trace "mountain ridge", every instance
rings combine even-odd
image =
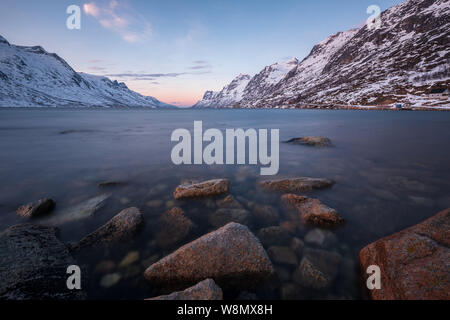
[[[241,100],[227,107],[252,108],[293,108],[316,107],[348,107],[385,106],[399,103],[416,107],[450,107],[448,101],[430,96],[429,92],[435,87],[450,88],[450,40],[448,34],[450,27],[450,0],[407,0],[402,3],[383,11],[381,15],[381,28],[369,30],[366,24],[344,32],[337,32],[314,46],[309,54],[294,68],[269,88],[259,85],[245,89]],[[268,68],[253,77],[250,83]],[[201,106],[201,101],[193,107]]]
[[[160,101],[153,97],[145,96],[131,90],[123,83],[105,77],[75,71],[65,60],[54,53],[50,53],[40,46],[23,46],[10,44],[4,37],[0,35],[0,107],[136,107],[159,108],[176,108]]]

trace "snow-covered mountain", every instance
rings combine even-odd
[[[270,67],[266,67],[260,74],[252,78],[241,99],[232,107],[306,107],[310,105],[341,105],[345,106],[384,105],[395,103],[408,103],[414,106],[450,106],[449,101],[429,94],[432,88],[450,88],[450,0],[407,0],[381,13],[381,27],[377,29],[369,29],[366,24],[349,31],[336,33],[314,46],[310,54],[294,68],[267,87],[265,82],[255,80]]]
[[[152,97],[144,96],[127,88],[125,84],[104,77],[75,72],[66,61],[55,54],[49,53],[39,46],[31,47],[12,45],[4,38],[0,36],[0,107],[25,107],[44,106],[59,107],[66,106],[87,107],[91,106],[126,107],[171,107]]]
[[[204,95],[203,99],[198,102],[195,106],[196,107],[210,108],[212,107],[214,108],[229,107],[242,100],[245,88],[246,88],[251,78],[249,75],[243,74],[239,74],[229,85],[225,86],[220,92],[207,91]]]

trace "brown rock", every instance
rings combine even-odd
[[[188,218],[184,214],[183,210],[178,207],[174,207],[169,211],[163,214],[161,218],[160,229],[156,236],[156,240],[158,244],[162,247],[167,247],[179,242],[185,239],[190,233],[194,226],[193,222]]]
[[[270,276],[274,273],[274,269],[265,251],[259,241],[245,226],[235,223],[230,223],[225,226],[183,246],[174,252],[147,268],[144,275],[152,283],[169,286],[174,285],[192,284],[206,278],[212,278],[222,286],[246,287],[254,285]]]
[[[265,189],[283,192],[308,192],[314,189],[322,189],[330,187],[335,183],[331,180],[321,178],[317,178],[299,177],[301,178],[284,179],[278,180],[264,181],[260,182],[260,186]]]
[[[298,144],[310,146],[317,146],[322,147],[331,145],[331,140],[328,138],[320,136],[308,136],[306,137],[302,137],[290,139],[291,140],[286,141],[286,143]]]
[[[80,242],[71,248],[75,251],[85,247],[94,247],[100,245],[106,245],[130,238],[137,232],[144,222],[142,213],[136,208],[132,207],[132,208],[125,209],[115,216],[104,225],[95,231],[80,240]]]
[[[179,185],[176,189],[173,194],[175,199],[182,199],[195,198],[208,197],[215,196],[227,193],[229,189],[230,180],[224,179],[215,179],[198,183],[190,184]]]
[[[216,206],[220,208],[237,209],[243,209],[243,206],[231,195],[229,195],[224,198],[219,200],[215,203],[218,205]]]
[[[287,194],[282,196],[282,200],[283,204],[295,209],[296,213],[300,214],[301,220],[305,223],[309,223],[322,226],[326,226],[331,227],[336,226],[344,222],[344,219],[333,209],[327,206],[322,203],[317,199],[310,198],[303,196],[299,196],[292,194]]]
[[[364,284],[368,276],[365,272],[370,265],[376,265],[380,267],[381,273],[381,289],[370,290],[369,295],[372,299],[381,300],[403,300],[410,299],[417,300],[421,299],[444,300],[450,300],[450,209],[447,209],[419,224],[379,240],[363,248],[360,253],[360,263],[363,276]]]
[[[47,213],[51,211],[55,207],[55,203],[52,199],[44,198],[46,199],[41,199],[35,202],[24,205],[18,208],[16,212],[19,216],[23,217],[28,218],[36,217]]]
[[[148,299],[149,300],[223,300],[223,293],[221,287],[217,286],[213,279],[207,279],[200,282],[194,286],[187,289],[183,291],[171,293],[171,294]]]

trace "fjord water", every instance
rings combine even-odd
[[[142,275],[146,267],[186,243],[214,229],[208,222],[209,208],[201,201],[173,203],[172,191],[184,180],[203,180],[213,178],[228,178],[231,182],[231,194],[255,203],[272,205],[279,210],[281,223],[285,218],[279,202],[280,194],[260,191],[256,186],[260,179],[288,177],[321,177],[333,179],[337,183],[330,189],[309,193],[337,211],[346,219],[346,224],[332,232],[337,238],[324,249],[337,252],[343,257],[333,288],[319,292],[307,289],[296,292],[294,298],[361,298],[358,272],[358,254],[360,249],[371,242],[415,224],[450,206],[450,112],[296,110],[216,110],[16,109],[0,109],[0,230],[23,221],[15,215],[15,209],[22,204],[45,197],[52,197],[57,203],[55,211],[34,223],[49,223],[66,209],[96,196],[106,193],[111,195],[104,206],[92,216],[60,224],[60,238],[63,242],[75,242],[96,229],[124,208],[135,206],[143,212],[146,225],[135,239],[106,250],[77,257],[86,272],[85,287],[90,298],[113,298],[142,299],[161,293],[146,282]],[[172,165],[170,155],[173,144],[170,140],[172,131],[178,128],[193,130],[193,122],[202,119],[204,129],[249,128],[279,129],[281,142],[294,137],[317,135],[330,137],[333,147],[319,148],[280,143],[280,171],[276,177],[259,177],[259,166],[218,166]],[[170,248],[160,248],[155,242],[155,236],[159,231],[159,216],[173,205],[180,205],[198,227],[188,239]],[[117,265],[131,251],[139,251],[139,259],[126,266],[113,268],[106,272],[119,274],[122,280],[107,289],[99,284],[105,272],[95,268],[100,262],[111,260]],[[256,290],[260,298],[281,298],[280,286],[293,281],[285,276],[284,280]],[[125,184],[103,188],[96,186],[100,181],[121,181]],[[306,226],[292,235],[302,239],[312,227]],[[295,267],[278,267],[289,276]],[[225,292],[226,298],[236,298],[236,292]],[[249,227],[257,234],[257,221]]]

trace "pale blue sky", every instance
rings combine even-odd
[[[131,89],[173,104],[191,105],[201,98],[205,90],[219,90],[239,73],[255,74],[267,65],[291,57],[304,58],[314,45],[335,32],[344,31],[362,24],[368,17],[366,10],[369,5],[376,4],[384,10],[403,1],[399,0],[284,0],[273,1],[261,0],[168,0],[148,1],[94,0],[90,1],[68,0],[46,0],[40,1],[0,0],[0,34],[12,43],[23,45],[42,45],[47,51],[55,52],[66,60],[75,70],[96,74],[117,75],[110,78],[126,82]],[[81,30],[67,30],[66,25],[66,9],[71,3],[82,7]]]

